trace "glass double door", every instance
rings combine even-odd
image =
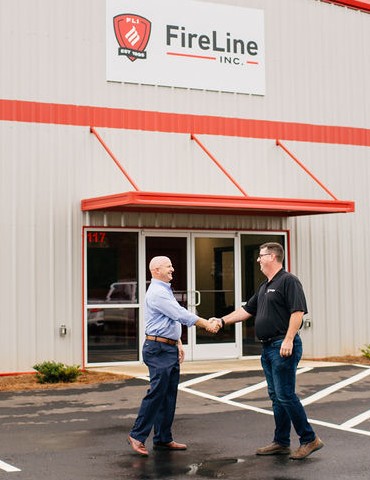
[[[145,251],[146,285],[150,283],[150,273],[147,267],[151,258],[158,255],[168,256],[171,260],[174,268],[172,287],[176,298],[182,306],[202,317],[207,319],[214,316],[219,318],[235,309],[235,237],[231,235],[206,234],[190,233],[165,235],[145,233]],[[237,357],[240,353],[237,348],[237,341],[236,328],[233,324],[215,335],[207,333],[204,329],[196,327],[183,327],[182,338],[187,360],[200,360]]]

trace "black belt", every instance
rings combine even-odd
[[[265,339],[260,339],[260,343],[261,342],[263,346],[267,346],[269,345],[275,341],[280,340],[285,338],[285,335],[278,335]]]
[[[170,339],[163,337],[156,336],[146,335],[146,339],[149,340],[157,342],[165,343],[171,345],[177,345],[178,342],[176,340]]]

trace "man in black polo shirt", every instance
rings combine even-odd
[[[256,455],[280,455],[289,454],[291,459],[303,459],[315,451],[323,447],[323,443],[313,430],[307,419],[306,413],[300,401],[295,392],[296,374],[297,367],[302,355],[302,342],[298,332],[301,327],[303,316],[307,311],[306,301],[302,286],[298,278],[283,269],[284,249],[279,243],[270,242],[260,246],[258,261],[262,272],[267,278],[260,286],[258,290],[244,306],[225,316],[221,321],[223,326],[246,320],[255,316],[255,325],[256,335],[262,344],[262,350],[261,361],[268,386],[268,392],[272,401],[275,424],[274,438],[271,444],[257,449]],[[298,449],[291,453],[290,448],[290,437],[291,423],[299,436],[300,444]]]

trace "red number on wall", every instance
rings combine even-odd
[[[106,236],[106,232],[89,232],[88,231],[87,236],[88,243],[104,243],[105,238]]]

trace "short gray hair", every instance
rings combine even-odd
[[[265,243],[260,246],[260,250],[264,249],[265,248],[267,249],[269,253],[271,253],[275,254],[276,258],[276,260],[280,263],[282,263],[284,259],[284,250],[281,244],[276,242],[269,242]]]

